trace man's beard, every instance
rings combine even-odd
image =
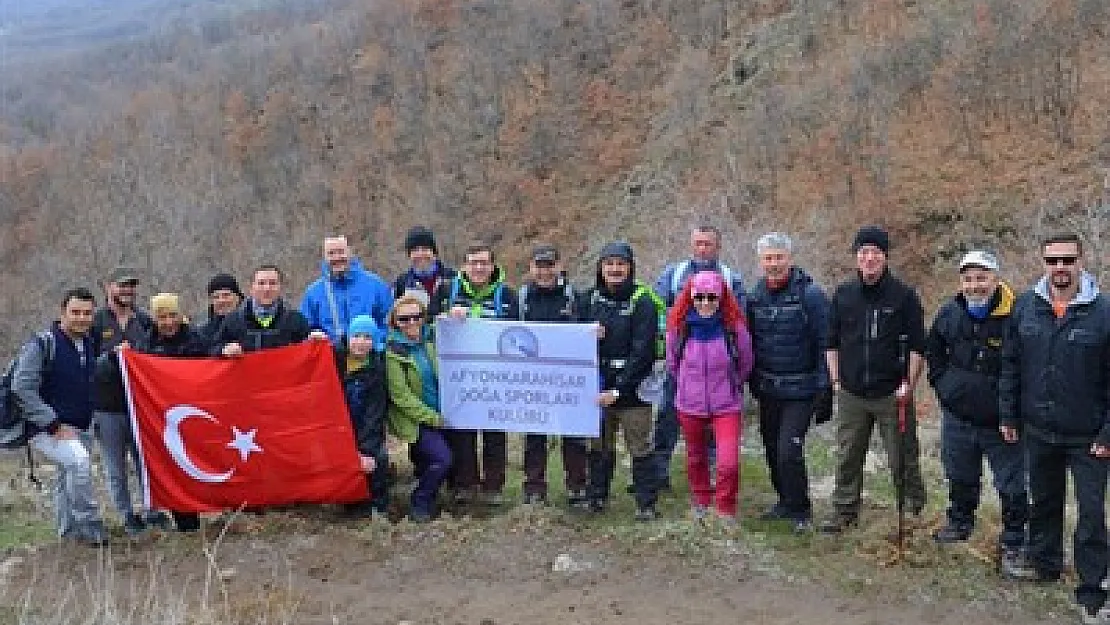
[[[1074,282],[1071,275],[1067,273],[1053,273],[1050,282],[1053,287],[1061,289],[1065,289],[1071,287]]]
[[[114,306],[121,308],[129,308],[133,306],[135,298],[133,295],[114,295],[112,299]]]

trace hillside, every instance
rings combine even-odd
[[[390,275],[402,264],[401,233],[415,222],[434,226],[450,261],[471,237],[489,238],[501,248],[511,276],[519,276],[524,250],[538,239],[556,241],[578,259],[571,270],[584,279],[602,242],[618,235],[635,243],[645,273],[684,251],[688,225],[706,216],[722,224],[729,238],[725,256],[751,272],[753,238],[772,227],[797,234],[800,260],[827,282],[842,275],[851,234],[861,222],[883,222],[895,235],[894,265],[938,298],[954,256],[972,242],[998,247],[1019,285],[1030,279],[1030,244],[1038,233],[1067,224],[1088,233],[1100,269],[1110,126],[1100,110],[1110,83],[1107,40],[1110,10],[1102,0],[762,0],[751,2],[668,0],[321,0],[271,3],[212,22],[184,19],[148,36],[72,57],[21,65],[17,77],[0,82],[0,302],[6,334],[36,322],[65,285],[92,280],[120,261],[144,267],[155,287],[197,293],[211,272],[228,268],[243,274],[263,259],[289,267],[296,292],[315,272],[319,238],[330,232],[348,232],[371,267]]]

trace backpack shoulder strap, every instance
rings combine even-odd
[[[448,309],[456,305],[456,301],[461,287],[459,277],[457,276],[451,279],[451,283],[448,302]]]
[[[668,298],[673,302],[674,299],[681,290],[682,286],[682,278],[690,266],[690,260],[685,260],[676,264],[671,277],[670,291],[668,294]]]
[[[572,285],[568,282],[564,282],[564,294],[567,304],[567,310],[572,321],[576,320],[578,312],[577,307],[576,295]]]
[[[518,313],[519,320],[524,321],[527,313],[528,304],[529,284],[527,283],[521,286],[518,292]]]
[[[506,287],[503,281],[495,287],[493,297],[494,317],[500,317],[502,308],[503,294]]]

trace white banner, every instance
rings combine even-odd
[[[436,343],[438,358],[441,408],[448,428],[488,430],[594,437],[599,436],[600,409],[597,403],[599,388],[596,326],[591,324],[540,323],[440,317],[436,322]]]

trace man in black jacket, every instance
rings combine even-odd
[[[831,419],[832,397],[823,349],[826,342],[828,302],[824,292],[803,269],[792,264],[792,239],[783,233],[773,232],[760,237],[756,246],[762,275],[747,298],[746,309],[756,362],[748,386],[759,401],[759,427],[772,483],[778,496],[778,502],[761,516],[765,520],[789,519],[799,534],[811,529],[811,506],[805,460],[805,438],[812,420],[823,423]]]
[[[651,373],[654,357],[654,342],[658,320],[654,305],[644,286],[636,283],[633,250],[626,242],[618,241],[607,244],[601,251],[595,286],[588,293],[583,321],[596,321],[600,326],[599,356],[602,391],[598,399],[603,409],[602,436],[592,442],[589,457],[590,472],[588,490],[591,509],[600,512],[606,507],[615,466],[615,447],[617,427],[622,429],[626,446],[632,458],[632,479],[637,507],[636,520],[647,521],[655,518],[658,483],[653,474],[651,441],[652,423],[651,406],[637,396],[638,385]]]
[[[311,331],[308,321],[298,310],[286,307],[282,298],[283,273],[275,265],[261,265],[254,271],[250,288],[250,297],[243,306],[227,315],[211,349],[212,354],[233,357],[239,356],[246,352],[295,344],[309,338]],[[327,338],[322,332],[317,332],[315,338]]]
[[[1107,484],[1106,458],[1110,457],[1110,304],[1099,292],[1093,276],[1083,270],[1081,241],[1075,233],[1050,237],[1041,245],[1045,274],[1032,289],[1021,296],[1015,306],[1003,351],[999,390],[1000,432],[1008,443],[1025,442],[1031,500],[1027,558],[1039,580],[1058,580],[1063,568],[1063,537],[1067,471],[1071,472],[1077,506],[1077,523],[1073,537],[1075,570],[1079,579],[1075,598],[1083,611],[1083,623],[1104,623],[1101,613],[1107,594],[1100,585],[1107,572],[1107,532],[1104,507]]]
[[[516,293],[506,282],[506,272],[497,264],[492,247],[484,242],[475,242],[465,250],[463,270],[453,278],[442,282],[431,298],[428,315],[434,319],[442,313],[458,320],[469,318],[496,319],[519,319],[519,311]],[[478,457],[478,430],[452,429],[445,433],[454,458],[454,467],[451,479],[457,503],[466,504],[476,499],[488,506],[501,506],[504,502],[503,490],[506,478],[507,458],[507,437],[504,431],[481,430],[482,446],[481,463]]]
[[[563,275],[561,259],[556,246],[540,245],[533,249],[530,264],[530,281],[520,288],[518,295],[521,321],[570,323],[577,322],[581,307],[580,298]],[[548,436],[541,434],[530,434],[525,437],[524,462],[525,480],[523,489],[525,504],[545,503],[547,499],[546,469],[548,454]],[[561,447],[569,505],[573,508],[584,508],[587,504],[586,492],[587,442],[584,438],[562,436]]]
[[[209,280],[207,287],[207,293],[209,301],[208,312],[208,319],[205,324],[196,329],[200,336],[211,345],[216,339],[225,318],[232,312],[239,308],[243,300],[244,296],[237,281],[232,275],[225,273],[218,273]]]
[[[1000,500],[1003,528],[999,540],[1002,552],[1001,569],[1006,578],[1021,578],[1026,574],[1023,559],[1028,511],[1024,450],[1018,445],[1006,445],[998,430],[998,381],[1003,345],[1015,299],[1014,291],[998,278],[998,262],[994,254],[975,249],[965,255],[959,265],[960,291],[939,310],[927,337],[928,378],[935,391],[942,410],[942,460],[949,487],[949,502],[946,525],[933,533],[936,542],[947,543],[969,540],[979,502],[983,457],[990,463]]]
[[[877,425],[883,440],[898,496],[912,515],[918,516],[925,503],[925,489],[920,470],[916,422],[912,410],[914,389],[922,371],[925,337],[922,306],[916,291],[890,274],[887,264],[889,235],[878,226],[865,226],[858,231],[853,246],[856,256],[857,276],[838,286],[831,301],[826,357],[832,387],[838,398],[837,438],[838,456],[835,489],[832,496],[834,514],[819,528],[826,533],[837,533],[858,522],[865,459],[873,428]],[[900,411],[905,419],[904,433],[900,431]]]

